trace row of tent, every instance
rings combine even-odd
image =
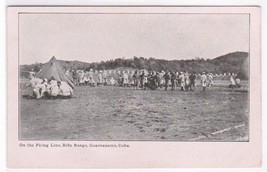
[[[75,85],[71,77],[65,74],[64,70],[57,59],[53,56],[49,62],[45,64],[45,66],[37,73],[36,77],[41,79],[45,78],[49,80],[52,79],[60,81],[64,81],[68,83],[73,89]],[[248,78],[248,57],[241,67],[239,73],[243,78]],[[134,70],[130,71],[131,70],[126,71],[122,71],[108,70],[107,73],[111,74],[113,71],[114,75],[115,73],[122,74],[123,72],[127,72],[129,74],[133,74],[134,72]],[[214,74],[215,77],[225,77],[231,75],[231,73],[226,73],[222,74]],[[96,70],[95,73],[96,73],[100,72]]]

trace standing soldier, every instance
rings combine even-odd
[[[185,77],[183,72],[180,72],[179,78],[180,82],[181,91],[185,91]]]
[[[189,75],[187,71],[186,70],[184,74],[185,84],[185,89],[187,92],[190,84],[190,82]]]
[[[160,85],[159,85],[161,89],[165,83],[164,84],[165,80],[164,77],[165,73],[163,69],[159,74],[160,80]]]
[[[107,84],[107,79],[108,75],[106,71],[104,69],[103,74],[103,83],[105,87]]]
[[[29,73],[29,79],[31,79],[35,77],[35,73],[33,68]]]
[[[141,88],[146,89],[147,84],[148,80],[147,73],[145,69],[143,69],[142,74],[140,76],[140,82]]]
[[[161,87],[161,77],[159,72],[156,72],[156,82],[158,87]]]
[[[102,86],[103,82],[103,75],[101,70],[100,69],[98,76],[98,83],[96,83],[100,86]]]
[[[144,90],[148,89],[147,88],[148,82],[148,73],[144,68],[144,75],[143,82]]]
[[[190,86],[189,87],[191,91],[194,91],[195,89],[195,81],[196,77],[195,72],[193,75],[192,73],[189,77],[190,81]],[[193,88],[194,88],[194,89],[193,90]]]
[[[174,91],[176,90],[176,74],[173,72],[171,72],[171,90]]]
[[[124,87],[128,86],[129,81],[129,77],[127,73],[125,72],[123,72],[123,85]]]
[[[171,78],[170,72],[166,71],[165,75],[164,73],[165,85],[165,91],[167,91],[168,85]]]
[[[120,87],[123,86],[123,79],[122,74],[119,74],[118,80],[118,84]]]
[[[84,85],[85,81],[84,83],[84,78],[85,74],[83,70],[80,70],[78,77],[79,85]]]
[[[134,89],[137,90],[139,85],[139,78],[138,71],[136,70],[133,76],[134,85]]]
[[[208,86],[209,87],[213,86],[213,77],[212,73],[208,73],[210,74],[207,74]]]
[[[207,90],[206,89],[207,81],[207,76],[204,71],[201,76],[201,84],[202,82],[203,91]]]
[[[87,70],[85,73],[84,79],[85,85],[89,85],[89,72]]]
[[[179,87],[180,86],[179,73],[180,72],[176,72],[176,82],[175,80],[176,87]]]
[[[89,84],[92,88],[93,87],[95,86],[94,77],[93,69],[90,69],[88,77],[89,77]]]
[[[76,86],[79,86],[78,76],[78,72],[75,70],[73,70],[72,75],[73,80]]]
[[[234,89],[236,86],[235,79],[234,78],[234,74],[230,75],[230,86],[229,86],[231,89],[231,91],[234,91]]]
[[[140,87],[143,88],[144,86],[144,74],[145,76],[144,69],[141,73],[140,78]]]

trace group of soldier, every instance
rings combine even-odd
[[[135,89],[153,90],[164,87],[167,92],[169,86],[172,91],[176,90],[178,86],[183,91],[194,91],[196,87],[196,78],[200,78],[201,83],[204,91],[205,91],[207,86],[213,86],[213,74],[203,72],[201,76],[200,76],[195,73],[190,74],[186,71],[175,72],[171,71],[161,71],[161,72],[142,70],[137,70],[132,74],[130,74],[125,71],[123,71],[121,75],[120,73],[116,81],[113,76],[109,77],[107,71],[103,70],[98,72],[97,77],[95,77],[95,74],[91,68],[90,71],[85,72],[82,70],[72,71],[72,77],[74,81],[76,86],[84,85],[88,85],[93,87],[96,86],[103,86],[107,85],[127,87],[132,87]],[[69,72],[65,74],[70,75]]]
[[[71,98],[73,94],[73,90],[69,85],[69,84],[64,81],[58,81],[54,79],[49,80],[45,78],[43,79],[37,78],[33,72],[30,72],[30,81],[26,86],[31,88],[32,91],[30,95],[28,96],[38,99],[45,98],[49,99],[53,99],[62,98],[62,99]]]
[[[89,69],[91,70],[89,71],[84,72],[83,70],[72,71],[72,73],[67,72],[66,75],[73,75],[71,76],[76,86],[87,85],[94,87],[94,86],[99,85],[99,86],[103,85],[107,85],[108,83],[108,75],[106,71],[99,71],[99,73],[97,77],[97,81],[95,81],[95,79],[93,69]],[[112,77],[110,81],[111,83],[112,81]],[[115,82],[114,80],[113,82]]]
[[[166,92],[170,86],[172,91],[175,91],[179,86],[181,90],[182,91],[194,91],[196,87],[196,80],[198,76],[195,72],[190,74],[186,71],[176,72],[176,73],[172,71],[164,71],[158,72],[152,71],[148,72],[148,75],[144,70],[139,76],[137,71],[133,76],[135,89],[141,88],[146,89],[151,89],[153,90],[159,87],[161,88],[164,87]],[[212,74],[208,74],[206,75],[204,71],[200,78],[202,84],[203,90],[204,92],[206,88],[206,86],[212,86],[213,84],[213,78]]]
[[[210,87],[214,85],[213,79],[214,77],[212,73],[208,73],[202,72],[202,74],[190,73],[186,71],[175,72],[171,71],[161,71],[161,72],[142,70],[135,70],[131,75],[130,73],[123,71],[121,75],[120,73],[116,81],[112,76],[109,77],[106,71],[98,71],[97,77],[91,68],[90,71],[85,72],[81,70],[78,71],[66,72],[67,76],[72,78],[76,86],[87,85],[92,86],[90,87],[112,85],[110,86],[132,87],[136,90],[154,90],[158,88],[164,88],[166,92],[169,89],[175,91],[178,87],[182,91],[195,91],[196,87],[196,80],[200,81],[203,91],[206,91],[206,87]],[[66,82],[53,80],[41,79],[35,77],[33,72],[30,72],[30,82],[28,85],[32,87],[33,96],[38,99],[43,97],[52,98],[60,97],[61,98],[70,98],[73,94],[73,90]],[[240,87],[240,79],[237,78],[235,74],[230,74],[230,83],[229,87],[233,90],[237,87]]]

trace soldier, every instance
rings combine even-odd
[[[166,72],[163,77],[164,77],[165,81],[165,91],[167,91],[168,85],[171,78],[170,72],[166,71]]]
[[[203,89],[204,92],[206,90],[207,82],[207,76],[204,71],[201,76],[201,81]]]
[[[89,85],[92,87],[96,86],[95,85],[94,76],[93,78],[94,74],[93,69],[90,69],[88,76],[89,78]]]
[[[115,84],[115,81],[113,77],[111,77],[110,80],[111,85],[114,86],[115,86],[116,82]]]
[[[139,78],[138,71],[136,70],[133,76],[134,85],[134,89],[137,90],[139,85]]]
[[[208,87],[212,87],[213,85],[213,77],[212,73],[208,73],[210,74],[207,74],[208,86]]]
[[[29,73],[29,78],[31,79],[35,77],[35,73],[33,68]]]
[[[56,99],[58,95],[59,91],[59,88],[57,84],[58,84],[56,80],[52,79],[53,80],[50,80],[47,86],[46,90],[46,94],[45,94],[47,98],[49,98]]]
[[[159,72],[156,72],[156,82],[158,87],[161,87],[161,77]]]
[[[187,92],[190,84],[190,82],[189,75],[187,71],[185,71],[184,75],[185,85],[185,89]]]
[[[125,71],[123,74],[123,85],[124,87],[128,86],[129,82],[129,77],[127,73]]]
[[[171,72],[171,90],[174,91],[176,90],[176,74],[173,72]]]
[[[160,85],[159,83],[160,88],[164,87],[162,86],[165,85],[165,81],[164,77],[165,73],[163,69],[159,74],[160,81]]]
[[[57,82],[59,90],[58,94],[60,98],[66,99],[71,98],[73,94],[73,90],[66,82],[62,81],[61,82]]]
[[[89,85],[89,73],[90,72],[86,71],[84,77],[84,81],[85,85]]]
[[[185,76],[183,72],[180,72],[179,78],[180,82],[181,91],[185,91]]]
[[[140,77],[140,82],[141,88],[146,89],[146,87],[148,80],[147,73],[145,69],[143,69],[141,74]]]
[[[79,81],[78,80],[79,76],[78,78],[78,72],[75,70],[73,70],[72,73],[72,77],[74,82],[76,86],[79,86]]]
[[[230,83],[229,87],[231,88],[231,91],[234,91],[234,89],[236,86],[235,79],[234,78],[234,74],[230,75]]]
[[[47,84],[47,79],[43,79],[42,83],[40,83],[36,84],[34,88],[33,87],[33,92],[37,99],[38,99],[42,98],[46,90]]]
[[[103,84],[103,75],[101,69],[98,75],[98,81],[97,85],[102,86]]]
[[[107,79],[108,75],[106,71],[104,69],[103,74],[103,83],[105,87],[107,84]]]
[[[192,73],[189,77],[190,81],[190,86],[189,87],[191,91],[194,91],[195,89],[195,81],[196,77],[195,72],[193,75]],[[194,88],[194,89],[193,90],[193,88]]]

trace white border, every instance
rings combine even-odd
[[[81,0],[65,0],[64,2],[61,0],[10,0],[5,2],[0,0],[0,23],[2,27],[0,29],[0,35],[2,39],[0,41],[0,56],[1,54],[0,63],[0,78],[4,81],[0,86],[0,103],[1,115],[0,122],[1,120],[0,131],[0,137],[5,139],[0,142],[1,147],[0,166],[1,171],[6,169],[6,150],[6,114],[6,94],[6,59],[3,57],[6,57],[5,48],[6,43],[5,39],[5,27],[6,13],[5,13],[7,5],[210,5],[258,5],[262,7],[262,96],[262,104],[266,106],[266,97],[267,93],[266,89],[266,75],[267,71],[266,66],[266,48],[267,42],[266,38],[267,24],[267,15],[267,1],[261,0],[219,0],[215,2],[214,0],[182,0],[178,1],[172,0],[158,0],[154,1],[150,0],[146,1],[138,0],[128,0],[124,1],[114,0],[95,0],[91,1]],[[266,115],[267,111],[265,106],[263,106],[262,116],[263,128],[262,127],[263,133],[263,161],[262,168],[258,169],[225,169],[219,171],[229,171],[233,170],[238,171],[250,171],[254,170],[267,171],[267,152],[266,148],[267,142],[266,143],[267,135],[267,120]],[[198,171],[214,171],[214,169],[198,169]],[[187,169],[186,171],[191,171],[196,169],[191,170]],[[22,171],[20,170],[11,170],[14,171]],[[22,170],[25,171],[30,171],[28,170]],[[218,169],[215,170],[218,171]]]

